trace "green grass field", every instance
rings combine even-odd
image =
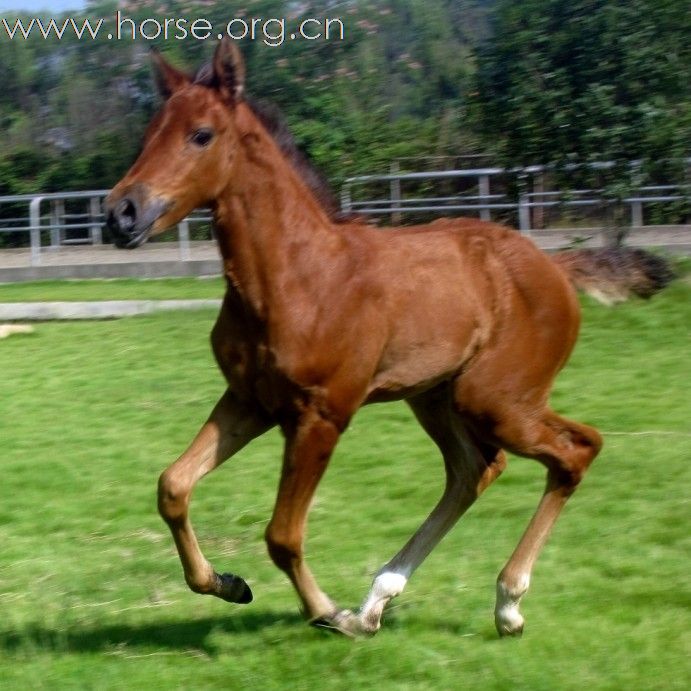
[[[82,279],[55,281],[49,280],[25,283],[0,283],[0,303],[56,301],[149,300],[182,299],[205,299],[222,298],[224,289],[223,279],[219,276],[211,278],[173,278],[142,280],[135,279],[91,280]]]
[[[197,486],[191,511],[203,549],[219,570],[231,570],[249,579],[256,601],[244,607],[192,594],[186,588],[171,540],[155,509],[157,475],[184,448],[224,388],[207,346],[213,312],[169,313],[116,321],[38,324],[34,334],[0,341],[0,468],[0,687],[10,689],[649,689],[690,689],[689,507],[691,286],[682,280],[651,300],[605,308],[586,300],[581,341],[554,392],[554,408],[603,430],[607,445],[563,515],[539,561],[523,608],[527,629],[522,639],[499,640],[493,628],[494,581],[538,502],[544,475],[537,463],[517,458],[424,564],[386,616],[383,630],[373,639],[354,642],[309,628],[301,621],[292,587],[268,560],[262,537],[272,506],[280,463],[280,437],[269,433]],[[404,404],[386,404],[361,410],[341,443],[312,509],[308,547],[312,567],[326,591],[345,606],[357,606],[377,568],[396,552],[437,500],[442,486],[442,463]],[[195,286],[214,291],[213,283],[190,281],[179,284],[89,284],[90,295],[158,290],[157,297],[214,297],[186,292]],[[69,286],[60,283],[44,299],[87,299]],[[12,286],[1,287],[0,300],[11,299]]]

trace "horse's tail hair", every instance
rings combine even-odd
[[[626,300],[635,295],[644,298],[649,298],[669,284],[676,276],[669,261],[662,257],[642,249],[635,249],[623,247],[609,247],[598,249],[578,249],[561,251],[551,255],[554,261],[565,271],[575,288],[590,295],[599,301],[608,305]]]

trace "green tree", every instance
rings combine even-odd
[[[603,181],[613,189],[616,181],[625,186],[650,180],[676,182],[683,180],[684,159],[691,151],[691,17],[686,0],[528,0],[518,3],[508,0],[499,0],[491,24],[493,38],[479,50],[475,111],[478,126],[487,140],[496,142],[496,151],[508,165],[552,163],[564,169],[565,164],[612,161],[616,164]],[[601,183],[602,172],[581,170],[581,184]],[[641,169],[631,169],[629,161],[642,160]]]

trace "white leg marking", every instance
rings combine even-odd
[[[501,581],[497,581],[496,596],[495,621],[498,632],[502,635],[516,635],[522,633],[524,623],[524,619],[519,610],[520,599],[529,588],[530,574],[524,574],[519,578],[516,587],[510,588]]]
[[[408,579],[404,574],[388,571],[384,571],[375,578],[369,593],[361,609],[360,614],[361,625],[366,632],[374,634],[380,627],[381,617],[386,604],[394,597],[400,594],[404,589]]]

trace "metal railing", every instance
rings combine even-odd
[[[528,233],[532,230],[531,209],[604,207],[613,203],[599,190],[535,191],[522,193],[517,201],[504,192],[492,190],[492,180],[509,176],[525,179],[529,176],[547,173],[550,169],[544,166],[532,166],[518,169],[488,168],[400,173],[394,164],[389,174],[355,176],[346,179],[341,189],[341,207],[343,212],[375,216],[390,215],[392,223],[400,223],[404,214],[465,212],[477,215],[482,220],[491,220],[493,211],[511,211],[516,213],[518,226],[522,233]],[[617,202],[629,206],[630,223],[632,227],[644,227],[643,206],[650,203],[667,203],[691,200],[691,186],[680,184],[642,186],[633,194]],[[421,195],[416,191],[411,197],[403,194],[403,183],[446,183],[466,180],[473,182],[467,191],[452,195]],[[386,195],[373,198],[354,198],[354,191],[358,189],[361,197],[363,188],[379,187],[388,182]],[[590,164],[593,169],[607,169],[613,167],[613,163],[603,162]]]
[[[75,192],[47,193],[35,195],[22,195],[0,196],[0,233],[27,233],[30,250],[30,262],[32,266],[41,266],[41,256],[44,251],[77,244],[101,245],[103,241],[103,230],[105,226],[105,218],[103,212],[103,201],[110,190],[92,190]],[[190,224],[210,224],[211,220],[208,209],[201,209],[196,211],[178,224],[177,229],[179,253],[180,260],[187,261],[191,258],[190,251]],[[12,216],[3,216],[2,212],[10,204],[12,208]],[[24,207],[27,212],[23,215],[16,215],[15,207]],[[67,205],[79,207],[68,213],[66,209]],[[44,245],[43,236],[48,236],[48,242]]]
[[[522,194],[517,205],[520,231],[528,234],[532,229],[530,210],[534,208],[556,208],[601,207],[610,203],[601,196],[596,196],[602,192],[598,190],[570,190],[566,194],[570,198],[564,199],[565,192],[547,191],[535,192]],[[647,203],[666,203],[689,200],[690,196],[688,190],[685,195],[677,193],[688,189],[681,185],[660,185],[638,187],[638,195],[623,198],[619,202],[629,207],[630,227],[635,228],[643,228],[644,224],[643,206]]]
[[[541,191],[523,192],[517,201],[500,188],[499,179],[508,176],[528,176],[548,171],[546,167],[536,166],[521,169],[483,168],[404,173],[398,172],[395,163],[390,174],[357,176],[346,179],[341,190],[341,207],[344,212],[366,215],[390,215],[392,222],[400,224],[403,214],[456,213],[474,214],[483,220],[491,220],[494,213],[507,212],[516,213],[518,228],[524,233],[530,233],[532,226],[532,209],[595,207],[609,204],[600,190]],[[102,245],[104,228],[103,201],[110,190],[87,191],[5,196],[0,197],[0,235],[7,233],[27,233],[31,266],[40,266],[43,251],[75,244]],[[630,225],[636,228],[644,227],[644,205],[691,201],[691,186],[681,185],[643,185],[632,195],[619,201],[629,207]],[[177,241],[180,261],[191,260],[191,224],[211,224],[210,211],[203,209],[196,211],[177,225]],[[408,183],[433,183],[465,180],[466,190],[457,194],[416,192],[409,196],[403,195],[403,184]],[[356,188],[360,193],[369,186],[387,184],[387,194],[376,198],[355,199],[353,193]],[[590,166],[604,168],[614,164],[603,163]]]

